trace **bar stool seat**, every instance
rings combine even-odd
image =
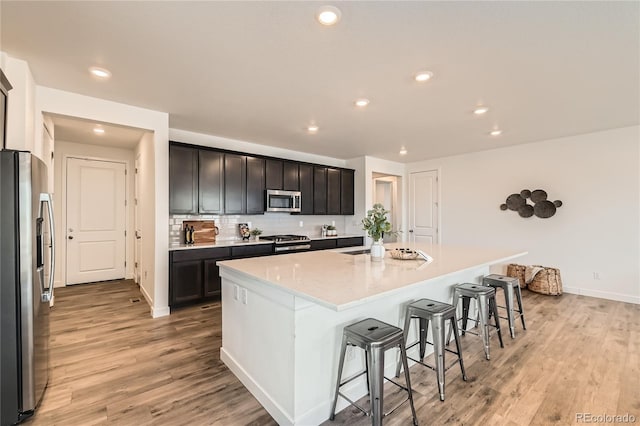
[[[463,303],[463,312],[460,321],[462,321],[462,327],[461,334],[464,335],[468,332],[472,334],[477,334],[467,330],[467,323],[469,320],[474,322],[482,328],[480,333],[483,339],[484,349],[486,359],[490,360],[490,350],[489,345],[490,337],[489,328],[494,327],[496,328],[501,348],[504,348],[501,332],[499,320],[497,313],[495,297],[495,290],[493,287],[470,283],[454,285],[453,306],[457,308],[460,297]],[[471,299],[475,300],[479,315],[479,320],[469,318],[469,308]],[[491,327],[489,321],[492,315],[494,317],[495,325]],[[450,327],[447,339],[447,345],[450,341],[452,329]]]
[[[441,402],[445,400],[445,372],[458,362],[462,372],[463,381],[467,380],[464,366],[456,316],[456,308],[449,304],[427,299],[421,299],[409,304],[406,309],[404,325],[404,331],[406,351],[419,344],[419,360],[406,356],[411,360],[435,371],[437,375],[439,393]],[[449,350],[444,346],[445,326],[447,320],[449,320],[454,333],[456,344],[456,351]],[[412,319],[419,319],[419,340],[407,346]],[[435,367],[424,363],[426,344],[434,345]],[[449,366],[445,368],[445,351],[457,355],[456,361]],[[430,321],[432,325],[432,331],[433,343],[427,341],[427,334]],[[396,377],[400,376],[401,360],[399,359],[396,371]]]
[[[343,335],[336,386],[331,411],[330,420],[334,420],[338,396],[340,396],[371,418],[372,425],[377,426],[382,425],[382,418],[390,414],[407,401],[410,403],[414,425],[418,425],[413,399],[407,363],[403,331],[399,328],[372,318],[368,318],[345,327],[343,331]],[[362,375],[367,374],[367,383],[369,394],[371,410],[367,411],[359,406],[353,401],[340,392],[340,387]],[[385,351],[396,347],[400,348],[400,354],[405,370],[406,387],[384,376],[384,357]],[[359,347],[365,351],[365,370],[343,381],[342,376],[346,351],[348,345]],[[384,378],[407,392],[407,398],[387,413],[383,413],[383,390]]]
[[[522,300],[520,283],[518,278],[495,274],[491,274],[483,278],[483,285],[492,287],[496,289],[501,288],[503,291],[505,299],[505,308],[507,312],[507,318],[501,317],[508,320],[511,339],[515,338],[515,327],[516,311],[514,308],[514,294],[518,305],[517,314],[520,318],[522,323],[523,329],[526,330]],[[501,306],[496,306],[501,308]]]

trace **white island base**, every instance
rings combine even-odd
[[[490,265],[504,262],[527,253],[515,251],[434,247],[419,247],[428,252],[435,260],[429,264],[421,260],[404,261],[392,259],[388,256],[381,262],[371,262],[368,255],[352,255],[330,251],[311,252],[219,262],[222,281],[222,338],[221,359],[258,400],[280,425],[312,425],[321,423],[329,418],[338,365],[342,331],[345,326],[362,319],[372,317],[399,326],[403,323],[404,305],[422,297],[450,303],[452,285],[464,282],[479,282],[483,276],[488,274]],[[346,358],[343,378],[364,369],[363,351],[351,347]],[[356,400],[367,394],[366,383],[363,375],[342,388],[343,393]],[[395,373],[396,352],[388,351],[385,360],[385,375],[392,377]],[[348,405],[341,397],[338,401],[338,411]]]

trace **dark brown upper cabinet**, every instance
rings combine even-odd
[[[301,193],[301,210],[300,214],[306,215],[310,215],[314,214],[314,167],[309,164],[299,164],[299,190]]]
[[[224,212],[227,214],[244,214],[246,210],[246,156],[226,153],[224,156]]]
[[[299,164],[295,162],[289,161],[284,161],[283,166],[283,189],[291,191],[300,191],[299,176]]]
[[[224,201],[223,197],[224,191],[224,164],[223,162],[224,154],[219,152],[206,150],[199,150],[199,197],[198,201],[199,207],[199,213],[206,214],[220,214],[224,213]]]
[[[247,176],[246,181],[246,214],[263,214],[265,207],[265,159],[247,156],[246,161]]]
[[[341,169],[341,190],[340,194],[341,200],[341,209],[340,214],[345,215],[354,215],[355,211],[354,210],[354,183],[354,170],[348,169]]]
[[[266,189],[271,189],[280,190],[284,189],[283,186],[283,160],[267,159],[265,162],[265,177]]]
[[[341,214],[341,170],[333,168],[327,168],[327,214],[333,215],[337,215]]]
[[[313,193],[313,210],[314,214],[327,214],[327,167],[318,166],[314,166],[314,170]]]
[[[198,150],[187,147],[169,145],[169,203],[170,213],[179,214],[198,214]]]

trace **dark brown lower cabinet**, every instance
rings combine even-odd
[[[193,261],[173,262],[171,270],[171,275],[170,279],[173,284],[171,287],[171,306],[185,304],[202,298],[202,278],[203,274],[202,267],[202,261],[197,260]]]

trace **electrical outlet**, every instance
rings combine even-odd
[[[302,220],[300,221],[299,222],[299,227],[301,227],[301,229],[304,225]]]
[[[593,279],[596,280],[600,280],[600,276],[599,272],[593,272]]]
[[[234,285],[234,300],[239,300],[239,294],[240,290],[238,285]]]
[[[243,288],[241,290],[241,300],[244,305],[246,305],[248,301],[248,294],[247,289]]]

